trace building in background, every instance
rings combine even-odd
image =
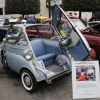
[[[49,16],[49,10],[47,6],[48,6],[48,1],[46,0],[40,0],[41,4],[41,8],[40,13],[35,15],[37,17],[41,16],[39,15],[41,14],[43,16]],[[21,15],[18,14],[11,14],[5,15],[5,8],[4,10],[5,4],[5,0],[0,0],[0,18],[11,18],[11,16],[17,17]],[[83,12],[82,14],[82,18],[85,18],[86,16],[87,20],[92,16],[92,13],[88,12]],[[52,18],[52,13],[54,2],[54,0],[51,0],[51,5],[50,10],[51,16]],[[62,4],[62,0],[56,0],[56,4],[57,3],[61,5]],[[71,11],[67,11],[66,14],[67,14]],[[79,14],[77,11],[77,16]],[[74,14],[73,10],[72,13]]]

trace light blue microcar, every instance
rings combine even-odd
[[[80,33],[74,26],[70,20],[63,11],[58,5],[55,5],[54,9],[53,18],[53,26],[49,25],[42,24],[24,25],[12,25],[8,27],[6,36],[3,40],[1,48],[1,54],[2,58],[1,60],[4,67],[8,67],[12,70],[20,74],[21,76],[21,80],[24,87],[27,91],[32,92],[36,90],[38,86],[38,83],[43,80],[46,80],[47,83],[52,83],[52,80],[56,78],[65,74],[70,74],[71,72],[71,57],[78,61],[86,60],[89,56],[89,50],[86,45],[83,39],[82,35],[80,35]],[[62,17],[66,19],[68,22],[68,31],[67,29],[65,33],[63,30],[63,24],[62,26],[59,24],[60,20]],[[29,30],[29,32],[32,28],[35,33],[34,34],[28,35],[27,30]],[[46,28],[48,28],[50,32],[47,32]]]

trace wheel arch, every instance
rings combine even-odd
[[[35,78],[37,80],[35,75],[33,74],[31,70],[25,67],[21,68],[19,73],[21,76],[21,74],[23,70],[26,70],[30,71]]]
[[[93,49],[96,52],[96,59],[95,60],[100,60],[100,55],[99,55],[100,54],[100,50],[98,49],[98,47],[90,45],[91,49]],[[94,59],[93,59],[94,60]]]

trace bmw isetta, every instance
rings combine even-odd
[[[70,58],[69,53],[74,59],[79,61],[86,60],[88,59],[89,55],[89,51],[86,46],[79,32],[74,26],[70,20],[63,11],[58,5],[55,5],[54,9],[53,18],[53,26],[49,25],[36,24],[30,25],[11,25],[7,30],[7,34],[5,38],[3,40],[1,48],[1,54],[2,58],[1,61],[4,67],[8,67],[12,70],[20,74],[22,83],[25,89],[30,92],[34,92],[37,88],[38,86],[38,82],[43,81],[41,80],[46,80],[47,83],[52,83],[52,80],[56,78],[65,74],[69,74],[71,71],[71,56]],[[68,25],[68,29],[65,33],[62,29],[63,26],[58,24],[61,18],[61,17],[65,17],[68,21],[69,23]],[[39,35],[28,36],[27,31],[31,29],[35,29],[38,34]],[[49,31],[46,30],[48,29]]]

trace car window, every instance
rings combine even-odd
[[[40,26],[39,30],[42,31],[49,31],[49,24],[47,22],[46,25]]]
[[[19,27],[11,26],[13,27],[9,27],[7,30],[6,39],[7,37],[7,42],[11,44],[17,43],[16,42],[18,38],[19,34],[21,34],[22,30],[20,27]]]
[[[66,23],[62,22],[60,22],[58,26],[58,29],[61,30],[61,29],[65,31],[66,32],[69,30],[68,25]]]
[[[22,32],[22,28],[14,26],[10,27],[7,29],[7,35],[16,36],[20,36],[18,35]]]
[[[82,21],[80,20],[74,20],[72,21],[76,27],[77,28],[80,30],[81,29],[85,29],[86,27]]]
[[[43,38],[50,38],[56,36],[57,36],[57,34],[53,27],[50,25],[44,25],[39,27],[46,27],[48,29],[46,30],[42,30],[44,31],[39,30],[40,36]]]
[[[28,44],[24,33],[23,31],[19,36],[17,44],[20,45],[26,46]]]

